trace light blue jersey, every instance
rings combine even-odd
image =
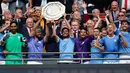
[[[91,59],[90,64],[102,64],[103,62],[103,60],[92,60]],[[91,54],[91,58],[103,58],[102,52],[101,54]],[[91,53],[96,52],[101,52],[99,49],[93,46],[91,48]],[[97,40],[93,40],[92,43],[95,43],[96,41]]]
[[[122,32],[120,33],[124,36],[123,37],[128,44],[128,48],[124,47],[125,46],[120,45],[119,52],[130,52],[130,33],[128,32]],[[130,55],[130,54],[129,53],[129,55]]]
[[[38,53],[39,51],[39,53],[43,51],[44,44],[44,40],[35,40],[35,38],[34,37],[30,37],[29,41],[28,42],[28,52],[34,52]],[[42,54],[28,54],[28,58],[30,59],[35,58],[42,58]],[[42,62],[41,60],[40,62]]]
[[[60,39],[58,40],[60,52],[72,52],[73,53],[74,51],[74,38],[72,37],[70,37],[66,39],[62,39],[58,38]],[[60,58],[73,58],[73,54],[65,54],[60,54]]]
[[[126,32],[120,31],[118,28],[115,33],[116,33],[118,36],[120,32],[121,33],[123,37],[128,44],[128,48],[127,48],[120,44],[119,51],[119,52],[123,53],[128,52],[130,52],[130,33],[128,32]],[[121,39],[120,37],[121,41],[123,40]],[[130,54],[129,53],[129,55],[130,55]]]
[[[100,42],[104,47],[104,52],[118,52],[119,42],[119,36],[114,35],[113,37],[106,36],[101,39]],[[104,54],[104,58],[118,58],[118,54]],[[118,62],[120,60],[103,60],[106,62]]]

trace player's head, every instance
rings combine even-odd
[[[14,35],[17,31],[17,26],[16,22],[11,22],[10,26],[10,30]]]

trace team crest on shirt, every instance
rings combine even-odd
[[[38,43],[41,43],[41,41],[38,41]]]
[[[115,44],[117,41],[115,38],[114,40]]]
[[[20,39],[20,36],[17,37]]]

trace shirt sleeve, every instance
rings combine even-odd
[[[27,38],[26,38],[29,42],[33,37],[34,36],[29,36],[28,40]]]
[[[91,36],[86,37],[86,40],[89,44],[90,43],[94,40],[94,36],[93,35],[89,35]],[[88,38],[90,40],[87,41]]]
[[[74,36],[70,36],[70,39],[74,41],[75,41],[75,40]]]
[[[5,38],[4,44],[6,44],[8,39],[11,35],[8,33],[9,36],[6,40]],[[1,37],[2,38],[4,35]]]
[[[71,37],[70,35],[70,38],[74,38],[73,34]]]
[[[90,35],[90,37],[88,37],[92,40],[90,41],[94,40],[94,35]]]
[[[99,43],[102,45],[103,45],[105,37],[104,37],[100,39]]]
[[[44,39],[42,39],[41,42],[44,43]]]
[[[89,18],[87,11],[87,10],[82,11],[84,12],[84,18],[85,22],[87,22]]]
[[[116,28],[115,32],[114,33],[115,35],[119,35],[120,31],[121,30]]]
[[[60,42],[60,38],[58,36],[57,41],[58,44]]]
[[[21,36],[20,40],[22,45],[24,46],[25,44],[24,40],[23,42],[22,39],[23,38],[25,37],[21,34],[20,36]]]

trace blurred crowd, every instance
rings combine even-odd
[[[130,0],[0,0],[1,1],[0,10],[0,53],[1,51],[0,58],[3,59],[7,59],[6,61],[0,61],[0,64],[22,64],[22,60],[18,60],[10,61],[8,59],[20,59],[25,58],[29,59],[56,58],[71,59],[74,58],[90,58],[90,60],[83,60],[84,65],[85,64],[115,64],[119,63],[123,64],[130,63],[130,60],[118,60],[118,58],[130,58],[130,53],[129,55],[130,49],[130,12],[129,14],[130,8]],[[63,16],[63,17],[57,20],[47,20],[43,17],[41,15],[41,8],[46,4],[49,2],[53,2],[54,1],[58,1],[62,3],[66,8],[66,12]],[[42,60],[28,60],[30,61],[25,61],[25,63],[30,64],[42,64],[45,62]],[[71,51],[71,54],[54,54],[53,52],[70,53]],[[52,52],[52,54],[41,54],[41,52]],[[76,52],[90,52],[93,54],[83,53],[73,53]],[[40,54],[36,54],[30,53],[28,54],[24,52],[31,52],[38,53]],[[71,61],[74,62],[81,63],[81,61],[79,60]],[[99,58],[103,58],[108,59],[110,58],[111,60],[102,60]],[[92,58],[95,58],[99,60],[95,60]],[[23,52],[25,53],[23,54],[19,54]],[[103,52],[109,52],[107,53],[101,53]],[[10,54],[10,53],[14,53],[15,54]],[[94,53],[97,52],[99,53]],[[112,53],[115,52],[117,53]],[[123,54],[126,53],[128,54]]]

